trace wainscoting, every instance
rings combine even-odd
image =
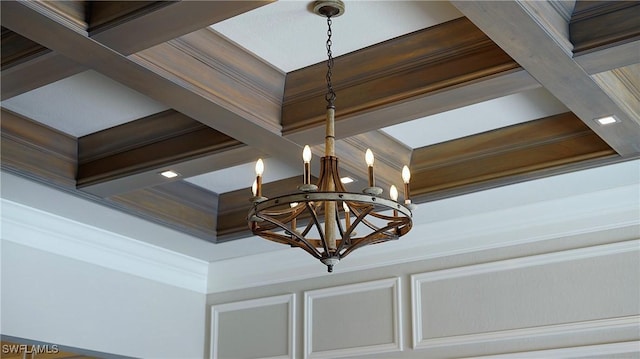
[[[336,358],[347,357],[370,358],[434,358],[490,356],[499,358],[571,357],[608,357],[615,355],[636,357],[640,352],[640,240],[624,241],[414,273],[414,270],[442,264],[425,261],[339,275],[340,279],[325,277],[254,288],[252,293],[287,292],[279,295],[212,305],[211,358]],[[246,290],[210,295],[210,301],[250,295]],[[482,255],[476,255],[475,260],[482,260]]]

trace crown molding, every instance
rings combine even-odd
[[[18,244],[122,272],[200,293],[206,292],[208,262],[203,261],[159,247],[49,213],[5,199],[1,199],[2,211],[2,239]]]

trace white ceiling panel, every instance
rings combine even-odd
[[[310,8],[311,1],[298,1],[286,0],[273,3],[213,25],[213,29],[284,72],[289,72],[326,60],[326,50],[327,30],[326,19],[313,13]],[[390,39],[460,17],[463,15],[449,3],[442,1],[345,1],[345,14],[332,20],[332,55],[339,56]]]
[[[557,114],[569,111],[563,104],[543,88],[531,90],[456,109],[419,119],[384,128],[382,130],[399,141],[412,148],[417,148],[464,137]]]
[[[131,121],[166,110],[168,107],[153,100],[109,78],[90,70],[61,80],[9,99],[2,102],[2,107],[39,122],[75,137],[79,137]]]
[[[186,181],[216,193],[224,193],[245,188],[247,189],[247,198],[250,197],[250,189],[256,177],[255,170],[255,162],[252,162],[192,177],[186,179]],[[302,176],[302,158],[301,156],[300,168],[294,168],[275,158],[269,158],[263,159],[265,167],[263,177],[263,182],[267,183],[292,177],[298,175]]]

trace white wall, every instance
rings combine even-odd
[[[124,216],[116,211],[8,174],[2,173],[0,265],[1,275],[0,306],[0,330],[3,335],[40,342],[123,356],[150,358],[202,358],[204,354],[206,309],[205,303],[208,262],[157,245],[172,240],[177,248],[185,238],[159,226],[136,218],[121,220]],[[108,220],[125,228],[114,232],[98,226]]]
[[[3,240],[2,244],[1,332],[7,335],[50,343],[133,357],[156,358],[202,358],[204,345],[204,294],[116,271]]]

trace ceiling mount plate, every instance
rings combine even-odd
[[[314,1],[313,12],[321,16],[326,17],[337,17],[342,15],[345,11],[345,7],[343,1],[337,0],[325,0],[321,1]]]

